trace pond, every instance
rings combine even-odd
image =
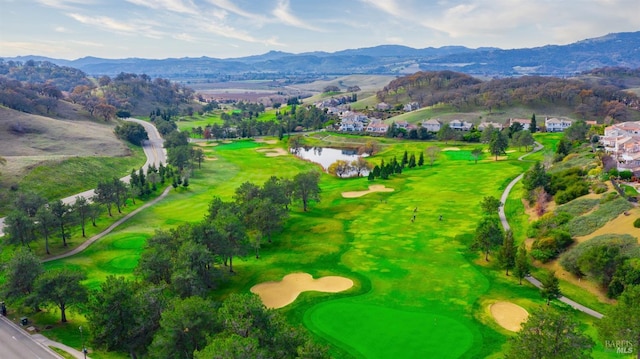
[[[367,157],[367,154],[358,155],[358,151],[353,149],[340,149],[321,147],[309,147],[307,148],[301,147],[297,149],[291,149],[291,152],[298,157],[321,165],[326,172],[330,165],[334,163],[338,160],[343,160],[349,163],[358,159],[358,157]],[[355,176],[356,172],[354,171],[343,175],[343,177]],[[369,174],[367,170],[361,172],[361,175],[365,176]]]

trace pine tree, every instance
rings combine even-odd
[[[408,153],[405,149],[401,162],[401,166],[404,167],[408,164]]]
[[[512,231],[508,230],[504,238],[503,243],[498,253],[498,259],[500,264],[502,268],[506,269],[506,276],[510,275],[509,274],[509,269],[513,269],[515,265],[516,257],[516,253],[517,249],[515,245]]]
[[[416,167],[416,161],[414,153],[413,155],[412,153],[409,159],[408,166],[409,168],[413,168]]]
[[[534,113],[531,118],[530,127],[529,129],[531,133],[533,133],[537,132],[537,126],[535,113]]]
[[[518,249],[515,261],[515,266],[513,272],[515,276],[519,279],[519,284],[522,285],[522,279],[529,275],[530,271],[530,264],[527,255],[527,251],[524,242],[523,242]]]
[[[548,306],[551,300],[557,298],[561,295],[559,287],[559,279],[555,276],[555,272],[549,272],[547,276],[543,277],[541,281],[542,285],[540,289],[541,296],[546,300]]]
[[[418,166],[423,166],[424,164],[424,155],[421,151],[420,154],[418,162]]]

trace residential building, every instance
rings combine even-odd
[[[449,124],[450,128],[461,131],[469,131],[473,127],[473,123],[455,119],[457,120],[452,120]]]
[[[367,126],[365,130],[367,132],[377,134],[382,134],[386,133],[389,127],[389,125],[381,121],[383,120],[377,119],[371,119],[370,123]]]
[[[422,122],[421,126],[427,129],[427,131],[432,132],[438,132],[440,129],[442,124],[439,120],[435,119],[431,119]]]
[[[482,131],[488,127],[491,126],[496,129],[501,130],[502,130],[504,125],[500,123],[496,122],[488,122],[484,121],[480,123],[477,128],[480,131]]]
[[[509,127],[516,122],[521,124],[523,126],[523,130],[530,130],[530,128],[531,120],[529,119],[509,118],[506,123],[506,127]]]
[[[551,118],[546,118],[545,121],[545,127],[547,132],[562,132],[567,128],[572,125],[572,121],[567,119]]]
[[[605,134],[599,139],[603,145],[606,152],[618,160],[618,170],[628,169],[636,172],[640,172],[640,121],[638,122],[626,122],[615,124],[605,128]]]

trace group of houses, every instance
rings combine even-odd
[[[605,152],[614,157],[618,161],[618,170],[630,170],[634,172],[640,172],[640,121],[635,122],[624,122],[606,127],[604,135],[599,139],[604,148]]]
[[[349,111],[339,113],[341,120],[338,130],[344,132],[356,132],[385,133],[390,125],[379,119],[371,119],[362,113]],[[516,123],[520,124],[524,130],[529,130],[531,125],[531,119],[510,118],[504,123],[486,121],[482,121],[477,125],[468,121],[455,119],[448,122],[449,127],[458,131],[469,131],[475,128],[480,131],[490,127],[500,130],[511,126]],[[438,119],[430,119],[419,122],[417,126],[403,121],[395,121],[396,126],[407,130],[416,129],[421,126],[430,132],[437,133],[445,123]],[[571,120],[560,118],[546,118],[544,122],[544,129],[548,132],[562,132],[572,124]]]

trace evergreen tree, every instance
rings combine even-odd
[[[409,160],[408,159],[408,153],[405,149],[401,162],[401,166],[404,167],[408,164]]]
[[[424,164],[424,155],[421,151],[420,153],[419,158],[417,165],[419,166],[423,166]]]
[[[535,113],[534,113],[531,118],[531,120],[529,130],[532,134],[533,133],[537,132],[537,126]]]
[[[528,258],[527,251],[524,242],[519,246],[517,253],[515,261],[515,266],[513,271],[515,276],[519,279],[519,284],[522,285],[522,279],[529,275],[530,271],[530,264]]]
[[[515,245],[512,231],[508,230],[505,235],[503,243],[498,253],[498,259],[500,264],[502,268],[506,269],[506,275],[509,276],[509,269],[513,269],[515,265],[517,247]]]
[[[561,295],[559,287],[559,279],[555,276],[555,272],[550,272],[545,276],[541,280],[542,285],[540,289],[541,296],[545,299],[548,306],[551,300],[557,298]]]
[[[416,167],[416,163],[415,154],[411,154],[411,155],[409,159],[408,166],[409,168],[413,168]]]

